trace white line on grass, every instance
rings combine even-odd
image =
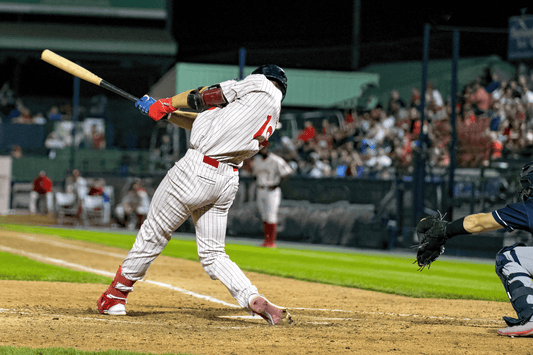
[[[32,253],[3,246],[0,246],[0,250],[15,254],[26,256],[35,260],[80,270],[110,277],[114,277],[115,273],[105,271],[91,268],[81,265],[72,263],[62,260],[48,257],[38,254]],[[406,317],[415,317],[434,319],[452,320],[473,321],[501,322],[499,320],[462,318],[428,316],[412,314],[402,314],[379,312],[373,312],[357,311],[334,309],[308,308],[304,308],[286,307],[293,310],[316,311],[335,312],[344,313],[386,315]],[[168,284],[145,279],[140,281],[174,290],[193,297],[235,308],[241,308],[240,306],[223,301],[210,296],[200,294]],[[42,243],[46,243],[54,245],[83,251],[93,253],[124,258],[124,255],[105,252],[99,250],[81,247],[55,241],[51,241],[20,234],[19,238]],[[344,320],[349,320],[352,318],[341,318]]]
[[[53,264],[60,266],[66,267],[110,277],[114,277],[115,273],[105,271],[91,268],[81,265],[72,263],[59,259],[52,258],[37,254],[11,248],[10,247],[0,246],[0,251],[21,255],[35,260]],[[145,279],[140,281],[147,283],[156,285],[167,288],[201,299],[216,303],[222,304],[229,307],[240,308],[240,306],[223,301],[210,296],[200,294],[164,283]]]

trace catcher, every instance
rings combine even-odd
[[[442,215],[438,218],[431,216],[422,219],[417,226],[417,233],[423,237],[417,251],[417,263],[421,270],[431,265],[444,251],[444,246],[447,240],[456,236],[496,230],[504,228],[508,231],[521,230],[533,232],[533,161],[523,166],[520,175],[520,183],[522,188],[518,193],[521,201],[487,213],[474,214],[463,217],[450,222],[444,221]],[[511,303],[519,318],[503,317],[508,327],[504,329],[499,329],[497,334],[509,336],[533,336],[533,247],[529,247],[522,243],[518,243],[503,248],[497,253],[495,267],[496,273],[502,282]]]

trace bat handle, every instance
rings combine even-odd
[[[104,80],[102,80],[99,86],[116,93],[134,102],[138,102],[139,98],[115,86]]]

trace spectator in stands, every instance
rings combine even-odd
[[[12,146],[11,154],[10,154],[13,159],[19,159],[23,157],[23,154],[22,149],[19,145],[16,145]]]
[[[37,114],[33,115],[32,120],[32,122],[33,124],[44,125],[48,122],[47,121],[42,112],[38,112]]]
[[[332,175],[339,178],[344,178],[348,175],[348,171],[351,163],[349,155],[347,151],[343,149],[336,149],[331,152],[331,159]]]
[[[56,156],[56,149],[62,149],[66,147],[67,146],[60,136],[56,131],[51,131],[48,135],[44,143],[44,145],[48,150],[48,157],[53,160]]]
[[[421,102],[421,97],[420,90],[417,88],[413,87],[412,89],[411,87],[411,94],[409,106],[411,108],[417,108],[420,106]]]
[[[105,137],[104,133],[100,130],[98,125],[94,123],[91,127],[91,145],[93,149],[105,149],[106,145]]]
[[[60,114],[58,106],[55,106],[55,105],[51,107],[47,114],[49,120],[52,121],[61,121],[62,117],[61,112]]]
[[[120,226],[130,229],[139,228],[146,217],[148,213],[150,203],[150,199],[146,191],[143,187],[140,179],[135,179],[131,185],[128,191],[115,209],[115,217]]]
[[[290,138],[286,136],[282,136],[280,140],[281,144],[280,145],[275,152],[278,155],[285,159],[291,166],[295,171],[296,169],[293,163],[297,163],[300,159],[294,143]]]
[[[324,160],[328,160],[330,156],[330,153],[331,149],[326,140],[325,139],[321,139],[316,146],[315,151],[318,153],[319,159]]]
[[[348,176],[357,177],[361,177],[364,172],[364,160],[362,155],[360,151],[356,149],[355,144],[351,139],[342,147],[342,151],[345,151],[346,153],[348,164],[348,168],[347,172]]]
[[[66,178],[65,185],[65,190],[67,191],[69,190],[76,194],[78,201],[81,201],[85,195],[87,195],[89,190],[87,182],[85,178],[81,176],[79,169],[74,169],[71,174]]]
[[[299,155],[298,170],[301,175],[308,175],[312,171],[316,172],[314,153],[318,154],[319,160],[324,163],[329,150],[328,161],[338,177],[361,176],[364,164],[352,163],[360,160],[369,149],[377,153],[382,148],[392,161],[392,167],[403,174],[412,174],[412,156],[421,132],[420,112],[420,92],[418,88],[412,88],[410,101],[407,109],[392,105],[396,97],[395,89],[391,93],[391,98],[386,111],[379,105],[374,109],[358,113],[352,112],[346,116],[345,128],[329,127],[316,132],[309,121],[298,136],[295,146]],[[508,81],[500,79],[498,75],[487,69],[472,85],[467,85],[461,94],[457,105],[458,161],[460,167],[476,167],[489,164],[490,159],[518,156],[533,155],[527,148],[533,146],[533,88],[532,83],[533,71],[528,79],[524,74]],[[450,165],[449,147],[451,136],[450,117],[452,109],[431,82],[428,82],[425,114],[426,122],[424,129],[429,138],[428,161],[432,167],[446,167]],[[354,145],[356,151],[360,154],[359,159],[343,151],[347,142]],[[378,160],[370,155],[367,159]],[[325,149],[324,141],[329,148]]]
[[[328,177],[331,173],[331,168],[327,160],[324,161],[320,159],[319,154],[316,152],[309,153],[305,176],[313,178],[323,178]]]
[[[435,116],[438,119],[442,119],[445,112],[443,111],[445,103],[439,90],[435,86],[432,82],[427,82],[426,101],[426,107],[428,108],[428,112]]]
[[[0,89],[0,116],[8,117],[10,112],[15,108],[15,95],[13,91],[10,87],[9,82],[5,82]]]
[[[370,176],[379,179],[386,179],[390,178],[390,173],[389,168],[392,164],[392,160],[383,148],[379,147],[376,151],[370,150],[367,158],[364,163],[365,163],[366,171]]]
[[[302,142],[310,142],[315,139],[315,137],[316,131],[312,121],[305,121],[304,125],[304,129],[302,130],[298,136],[298,140]]]
[[[406,106],[405,102],[401,99],[398,91],[396,90],[392,90],[390,96],[387,106],[387,108],[386,112],[387,116],[396,115],[397,115],[399,111],[401,108],[405,108]]]
[[[9,119],[10,117],[12,123],[21,124],[31,124],[33,123],[30,108],[26,107],[22,99],[18,98],[15,103],[15,107],[9,114]]]
[[[63,105],[59,107],[59,111],[61,114],[62,120],[72,120],[72,115],[73,111],[72,107],[70,103],[64,103]]]
[[[496,72],[495,72],[491,74],[491,80],[485,88],[485,89],[488,94],[492,94],[493,92],[501,87],[501,84],[499,76]]]
[[[41,198],[46,201],[46,210],[48,214],[53,214],[54,210],[53,203],[53,195],[52,191],[53,183],[48,177],[45,171],[43,169],[33,181],[33,189],[30,193],[30,201],[29,208],[31,213],[33,214],[37,213],[38,203]]]
[[[327,119],[323,119],[321,129],[316,131],[315,138],[315,140],[319,146],[321,142],[322,142],[326,144],[326,145],[329,150],[332,146],[333,140],[332,133],[333,131],[336,127],[336,125],[332,125]]]
[[[472,104],[477,109],[476,112],[478,115],[487,113],[488,109],[492,106],[492,98],[481,84],[480,80],[476,80],[474,84],[471,92],[469,92],[465,98],[465,102]]]
[[[88,193],[89,196],[102,196],[104,193],[105,180],[103,179],[95,179],[91,185],[90,186]]]
[[[104,226],[109,224],[111,215],[110,198],[105,192],[104,188],[106,184],[105,179],[94,179],[91,184],[87,196],[102,196],[102,199],[95,199],[92,203],[88,203],[82,204],[83,211],[82,212],[83,220],[87,222],[90,216],[101,213],[101,217],[99,223]],[[89,197],[85,197],[85,201],[87,201]]]

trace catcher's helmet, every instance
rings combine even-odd
[[[525,164],[522,168],[520,175],[520,182],[522,189],[518,193],[521,199],[524,201],[533,196],[533,162]]]
[[[284,70],[280,67],[276,65],[272,64],[266,64],[268,65],[263,65],[254,70],[251,74],[261,74],[265,75],[268,79],[276,81],[280,86],[282,94],[282,102],[286,94],[287,86],[287,78]]]

